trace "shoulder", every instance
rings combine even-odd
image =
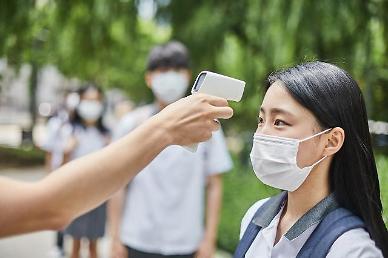
[[[240,237],[240,239],[243,235],[249,224],[253,218],[256,212],[269,198],[265,198],[265,199],[260,200],[255,203],[248,209],[243,218],[241,222]]]
[[[123,117],[118,123],[115,127],[113,131],[113,139],[117,139],[125,135],[134,129],[143,122],[151,116],[155,107],[154,105],[150,104],[151,105],[146,105],[138,108],[130,112],[123,116]]]
[[[327,258],[344,257],[377,258],[382,257],[383,256],[379,248],[377,248],[374,242],[370,237],[369,233],[364,229],[360,228],[350,230],[339,237],[333,244],[329,251]]]
[[[205,142],[201,143],[208,151],[210,150],[217,149],[217,150],[221,148],[222,149],[227,149],[227,147],[225,137],[222,128],[221,128],[218,130],[213,132],[211,138]]]
[[[153,104],[149,104],[149,105],[142,106],[124,115],[119,124],[125,125],[126,124],[135,122],[137,120],[141,120],[139,119],[144,118],[146,119],[151,116],[153,111],[155,107]]]
[[[56,130],[60,128],[61,124],[61,120],[56,116],[54,116],[50,118],[47,122],[47,127],[48,131]]]
[[[233,168],[233,162],[230,156],[222,130],[221,129],[214,132],[212,138],[207,141],[208,142],[201,143],[200,147],[203,148],[202,156],[206,162],[206,170],[208,175],[212,175],[227,172]]]

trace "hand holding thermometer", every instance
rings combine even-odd
[[[192,88],[191,94],[202,93],[224,98],[227,100],[230,100],[238,102],[241,100],[244,90],[245,82],[240,80],[219,74],[207,71],[202,71],[197,77]],[[194,152],[197,150],[198,144],[189,146],[185,146],[186,149]]]

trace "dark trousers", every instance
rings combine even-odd
[[[143,252],[132,248],[127,246],[128,254],[128,258],[194,258],[194,254],[175,255],[164,255],[152,253]]]
[[[56,244],[59,249],[63,251],[64,247],[64,235],[62,231],[58,231],[57,234]]]

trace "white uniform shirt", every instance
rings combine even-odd
[[[76,137],[77,143],[76,147],[72,153],[70,159],[73,160],[99,150],[106,146],[108,142],[108,138],[104,135],[95,127],[86,127],[84,128],[80,126],[77,126],[73,129],[72,136]]]
[[[317,222],[311,225],[303,232],[296,237],[290,240],[285,236],[282,236],[278,243],[274,246],[278,223],[283,209],[283,207],[273,219],[268,226],[260,230],[259,232],[245,256],[247,258],[270,258],[289,258],[296,257],[302,247],[317,226],[319,222]],[[383,256],[380,250],[376,247],[374,242],[365,230],[361,228],[350,230],[339,237],[333,244],[326,257],[331,258],[353,257],[362,258],[382,258]],[[241,225],[240,240],[256,212],[258,208],[268,200],[268,198],[257,202],[249,208],[243,219]]]
[[[47,137],[41,147],[44,150],[51,153],[51,163],[50,165],[53,170],[61,166],[63,162],[63,151],[65,143],[71,133],[71,126],[68,122],[67,117],[62,113],[57,116],[50,118],[47,123],[46,128],[46,133]]]
[[[128,186],[124,210],[122,218],[121,239],[124,244],[144,252],[157,253],[166,255],[183,254],[188,254],[196,251],[203,237],[204,225],[204,200],[206,181],[207,176],[228,171],[232,166],[231,158],[228,153],[222,132],[218,130],[209,141],[200,144],[196,153],[192,153],[179,146],[170,146],[163,151],[140,173],[136,176]],[[124,117],[113,135],[115,139],[127,133],[157,111],[155,105],[148,105],[133,112]]]

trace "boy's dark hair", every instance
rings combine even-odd
[[[147,71],[153,71],[157,69],[167,69],[171,68],[176,69],[189,69],[190,65],[189,56],[187,48],[181,43],[177,41],[171,41],[162,45],[158,45],[153,48],[150,52],[148,58],[147,67]]]

